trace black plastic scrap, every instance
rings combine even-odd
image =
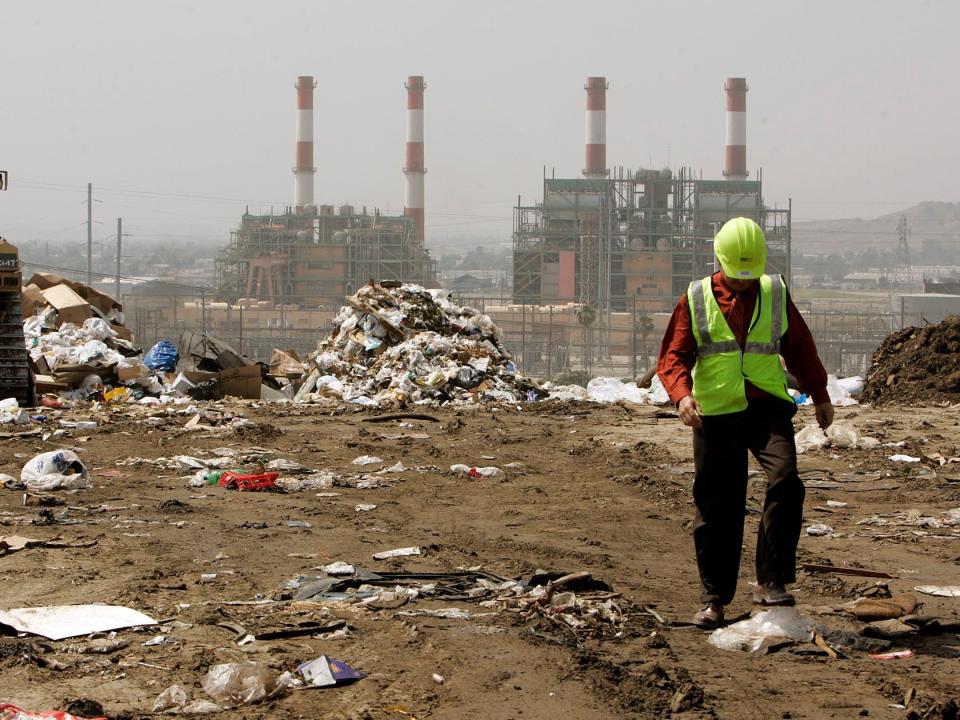
[[[371,417],[362,419],[362,422],[367,422],[374,423],[385,422],[395,420],[409,419],[434,422],[440,422],[439,419],[431,415],[416,413],[401,413],[403,412]]]

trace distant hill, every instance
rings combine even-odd
[[[897,225],[901,215],[906,216],[910,234],[911,252],[921,252],[925,248],[931,253],[951,255],[954,248],[960,248],[960,202],[925,201],[903,211],[887,214],[870,220],[852,219],[794,222],[792,228],[794,253],[842,253],[848,251],[858,251],[874,248],[878,250],[895,250],[897,243]]]

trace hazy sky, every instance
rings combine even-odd
[[[745,76],[748,81],[748,165],[763,170],[768,203],[794,202],[795,218],[873,217],[925,200],[958,200],[960,88],[960,3],[887,1],[780,2],[767,0],[708,2],[433,0],[272,2],[191,0],[4,2],[0,13],[3,53],[0,169],[9,170],[11,190],[0,194],[0,234],[12,239],[84,240],[85,183],[94,182],[96,237],[106,239],[122,215],[125,230],[141,238],[226,236],[245,206],[292,203],[296,75],[315,74],[317,202],[375,206],[401,212],[406,75],[425,75],[427,245],[449,234],[497,233],[509,239],[511,208],[519,194],[529,201],[538,196],[544,166],[575,177],[583,166],[585,76],[608,76],[608,164],[631,166],[689,165],[719,179],[723,155],[724,77]]]

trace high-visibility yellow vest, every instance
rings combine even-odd
[[[741,349],[722,312],[712,290],[712,276],[689,284],[687,295],[697,347],[697,358],[693,371],[693,394],[705,416],[720,415],[741,411],[747,408],[745,380],[774,397],[793,402],[787,391],[786,376],[780,361],[780,341],[788,327],[786,286],[780,275],[762,275],[759,279],[759,292],[746,339],[745,347]]]

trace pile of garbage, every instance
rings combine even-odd
[[[103,380],[116,379],[117,369],[126,358],[139,356],[142,351],[133,344],[132,334],[124,325],[123,306],[110,296],[77,281],[72,281],[50,273],[36,273],[22,290],[22,304],[24,337],[36,381],[38,394],[78,388],[91,375]]]
[[[546,398],[547,394],[536,382],[520,375],[502,344],[502,333],[489,317],[473,308],[456,305],[443,290],[428,290],[418,285],[371,282],[348,299],[333,321],[333,332],[307,361],[311,371],[295,397],[299,402],[324,397],[333,397],[361,405],[378,406],[405,403],[466,403],[484,401],[533,401]]]
[[[898,402],[944,402],[955,403],[960,401],[960,316],[950,316],[937,324],[906,328],[889,335],[874,354],[872,365],[867,375],[863,398],[877,403]]]

